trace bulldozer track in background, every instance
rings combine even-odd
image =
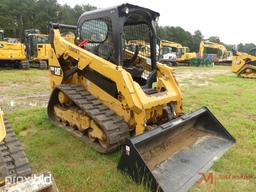
[[[1,178],[3,178],[7,176],[11,176],[15,177],[20,176],[29,176],[32,174],[32,170],[23,148],[20,142],[17,138],[11,126],[8,121],[5,118],[4,123],[5,123],[6,135],[5,139],[0,143],[0,167],[1,173],[3,170],[3,174],[0,177]]]
[[[48,116],[56,126],[60,126],[70,132],[74,136],[83,142],[89,145],[96,150],[101,153],[108,153],[112,152],[117,149],[120,145],[124,143],[129,136],[129,127],[127,123],[120,117],[116,113],[111,110],[95,97],[79,85],[71,84],[67,85],[61,85],[56,87],[53,91],[49,101],[48,108]],[[65,125],[65,122],[61,122],[56,119],[54,112],[54,107],[58,102],[58,94],[60,91],[64,93],[77,107],[88,115],[102,130],[107,137],[108,147],[104,148],[97,142],[91,141],[89,137],[85,133],[80,131],[75,127]]]
[[[27,61],[22,61],[18,64],[18,68],[21,69],[28,70],[30,67],[30,63]]]

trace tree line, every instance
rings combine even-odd
[[[176,42],[181,44],[190,48],[190,50],[194,52],[198,52],[199,48],[199,43],[200,45],[201,40],[206,40],[217,43],[222,44],[229,50],[236,49],[239,51],[248,53],[251,49],[256,47],[256,45],[252,43],[248,43],[242,44],[244,43],[239,43],[238,45],[232,44],[226,44],[220,40],[221,39],[217,36],[212,36],[206,39],[205,38],[200,30],[197,30],[192,34],[181,27],[159,26],[157,29],[159,37],[163,39]]]
[[[40,30],[43,33],[47,33],[47,26],[50,21],[68,24],[76,24],[77,21],[80,15],[85,12],[91,10],[96,9],[96,7],[89,5],[77,5],[71,8],[68,4],[62,5],[55,0],[0,0],[0,29],[5,29],[5,36],[10,37],[17,37],[23,40],[24,36],[24,29],[31,29],[35,28]],[[188,32],[181,27],[165,26],[158,26],[157,28],[158,34],[161,39],[172,41],[179,43],[190,48],[191,51],[198,52],[200,41],[204,39],[204,37],[201,31],[197,30],[193,33]],[[213,36],[208,38],[208,40],[214,42],[224,44],[227,48],[229,50],[236,47],[239,51],[248,52],[252,48],[256,47],[256,45],[252,43],[241,44],[235,45],[228,45],[222,42],[219,37]]]
[[[48,33],[48,22],[56,22],[68,24],[76,24],[77,21],[80,15],[85,12],[91,10],[96,9],[96,7],[89,5],[77,5],[72,8],[68,5],[61,5],[55,0],[0,0],[0,29],[5,29],[5,36],[10,37],[17,37],[23,40],[24,36],[24,30],[27,29],[34,29],[34,28],[38,29],[43,33]]]

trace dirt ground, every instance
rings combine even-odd
[[[191,79],[195,78],[204,79],[214,76],[218,75],[223,74],[229,73],[229,70],[225,69],[219,69],[215,70],[217,69],[202,71],[201,69],[199,70],[190,70],[192,71],[187,70],[183,71],[179,70],[175,72],[175,75],[178,81],[187,79]]]
[[[32,69],[32,70],[25,71],[19,70],[21,71],[15,70],[0,70],[0,105],[3,111],[7,111],[9,112],[21,108],[45,107],[46,107],[50,92],[48,80],[48,74],[47,70],[36,70]]]
[[[9,112],[21,108],[46,107],[50,93],[50,89],[48,81],[48,74],[47,70],[42,70],[33,69],[26,71],[20,70],[0,70],[0,105],[3,110]],[[225,67],[205,68],[178,67],[173,69],[180,86],[191,86],[189,85],[198,86],[207,86],[211,84],[212,77],[217,75],[230,73],[230,67]]]
[[[212,81],[214,76],[226,74],[224,75],[232,75],[230,71],[230,67],[221,66],[217,66],[213,68],[188,68],[182,67],[178,68],[174,68],[174,72],[175,76],[181,87],[184,86],[207,86],[214,83]]]

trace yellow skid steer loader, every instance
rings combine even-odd
[[[232,67],[232,72],[236,74],[237,74],[238,77],[247,78],[256,79],[256,59],[255,52],[256,48],[250,50],[250,54],[246,53],[240,52],[233,50]]]
[[[143,183],[150,187],[152,191],[187,191],[200,177],[199,173],[207,171],[213,163],[218,158],[235,143],[235,140],[207,108],[200,109],[190,114],[183,114],[181,90],[172,72],[172,68],[157,62],[157,45],[156,22],[160,14],[149,9],[129,4],[122,5],[110,8],[87,12],[81,15],[76,26],[54,23],[50,23],[50,41],[52,46],[49,62],[49,74],[52,91],[48,105],[48,117],[55,125],[63,128],[82,141],[101,153],[108,153],[118,149],[122,145],[123,151],[118,168],[130,175],[132,179],[139,183]],[[76,37],[73,42],[62,36],[60,31],[62,28],[76,31]],[[145,59],[140,58],[140,47],[147,47],[149,57]],[[145,46],[139,45],[134,47],[133,52],[129,50],[131,39],[133,43],[140,42],[145,42]],[[150,66],[150,74],[146,77],[142,76],[146,66]]]

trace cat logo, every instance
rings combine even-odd
[[[62,71],[60,67],[50,66],[49,69],[52,74],[57,76],[61,76],[62,75]]]

